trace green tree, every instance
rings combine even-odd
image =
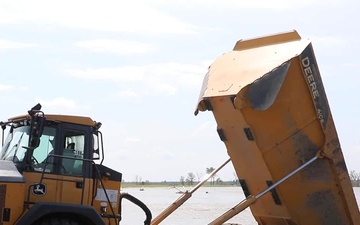
[[[180,182],[184,187],[185,181],[185,180],[184,176],[181,176],[180,178]]]
[[[195,180],[195,176],[194,173],[190,172],[188,174],[187,180],[191,186],[192,184],[193,186],[193,181]]]
[[[212,173],[215,169],[214,167],[208,167],[210,168],[206,168],[206,173],[208,174]],[[215,180],[216,174],[215,175],[211,177],[211,184],[214,185],[215,184]]]
[[[135,178],[135,182],[136,184],[140,184],[142,181],[142,177],[138,175],[136,175]]]
[[[199,183],[203,175],[203,173],[199,172],[196,173],[197,179],[197,180]]]

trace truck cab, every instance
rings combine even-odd
[[[8,119],[11,124],[10,131],[6,139],[3,144],[3,148],[1,154],[1,160],[13,161],[20,173],[32,171],[33,172],[63,175],[82,176],[89,177],[90,173],[88,160],[99,159],[99,139],[98,132],[96,128],[97,123],[88,117],[69,116],[57,115],[46,115],[42,132],[38,146],[31,151],[29,151],[30,122],[28,116],[21,116]]]
[[[64,115],[57,115],[45,114],[34,107],[29,114],[10,118],[7,122],[0,122],[3,129],[3,145],[1,153],[1,165],[8,165],[0,167],[0,188],[4,185],[6,194],[0,200],[0,210],[8,212],[5,224],[14,224],[21,225],[30,224],[34,225],[47,224],[55,220],[57,224],[70,224],[62,218],[66,218],[73,224],[87,224],[94,225],[107,224],[111,225],[120,223],[121,217],[121,197],[120,193],[122,174],[103,165],[104,157],[102,134],[99,130],[101,123],[95,121],[88,117]],[[4,140],[4,133],[8,129],[8,135]],[[11,203],[10,198],[17,200]],[[141,206],[148,210],[146,206]]]

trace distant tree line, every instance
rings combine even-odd
[[[185,178],[185,176],[181,176],[179,182],[179,184],[183,186],[188,185],[193,185],[196,183],[200,182],[204,174],[198,171],[195,175],[193,172],[189,172]],[[237,175],[234,171],[234,180],[232,181],[224,182],[216,173],[208,182],[212,185],[221,185],[227,183],[225,184],[239,185],[239,181],[238,180]],[[360,187],[360,172],[356,172],[355,170],[351,170],[349,173],[349,177],[352,185],[354,187]],[[135,178],[134,183],[138,185],[145,185],[150,183],[154,183],[147,180],[143,181],[142,177],[136,174]],[[212,167],[208,167],[205,171],[207,175],[211,173],[216,169]],[[166,181],[163,181],[159,183],[166,183]],[[125,182],[125,180],[122,181]]]
[[[203,178],[204,173],[200,172],[195,173],[191,172],[187,172],[187,176],[181,176],[179,180],[179,184],[183,186],[188,185],[193,185],[202,181],[202,176]],[[215,174],[209,179],[208,183],[211,185],[219,185],[226,184],[239,185],[238,179],[236,174],[234,171],[234,180],[229,181],[225,182],[216,174]],[[144,185],[152,183],[158,183],[156,182],[151,182],[147,180],[144,181],[141,176],[137,175],[136,174],[134,181],[132,182],[127,182],[129,183],[133,183],[137,185]],[[206,168],[205,173],[208,175],[212,173],[215,169],[214,167],[210,167]],[[166,180],[161,182],[162,183],[166,183],[167,181]],[[125,180],[122,181],[125,183]]]
[[[189,172],[187,175],[187,177],[183,176],[180,177],[180,184],[184,186],[185,184],[192,185],[195,183],[193,182],[200,182],[203,176],[203,173],[199,172],[196,173],[196,176],[193,172]],[[220,177],[219,178],[216,174],[210,178],[210,184],[213,185],[218,185],[223,183],[223,182]],[[214,167],[208,167],[210,168],[206,168],[206,174],[208,174],[212,173],[215,169]]]

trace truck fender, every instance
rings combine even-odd
[[[70,204],[62,203],[42,202],[38,202],[32,207],[27,211],[26,211],[16,224],[17,225],[29,225],[42,218],[48,216],[52,214],[58,214],[56,215],[63,214],[72,215],[77,216],[74,218],[81,218],[86,221],[88,221],[87,225],[88,224],[101,225],[105,225],[104,221],[96,210],[92,206],[84,205]]]

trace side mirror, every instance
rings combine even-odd
[[[44,126],[45,118],[44,114],[41,110],[40,112],[41,106],[42,105],[38,104],[35,106],[30,110],[28,112],[31,117],[30,120],[30,130],[29,141],[28,146],[31,148],[35,148],[39,146],[40,142],[40,138],[42,135]]]
[[[31,118],[30,127],[29,146],[30,147],[35,148],[39,146],[40,142],[40,137],[42,136],[45,119],[45,117],[36,115]]]
[[[95,160],[101,159],[100,158],[100,153],[99,149],[100,145],[99,140],[98,131],[95,131],[93,134],[93,152],[92,159]]]

